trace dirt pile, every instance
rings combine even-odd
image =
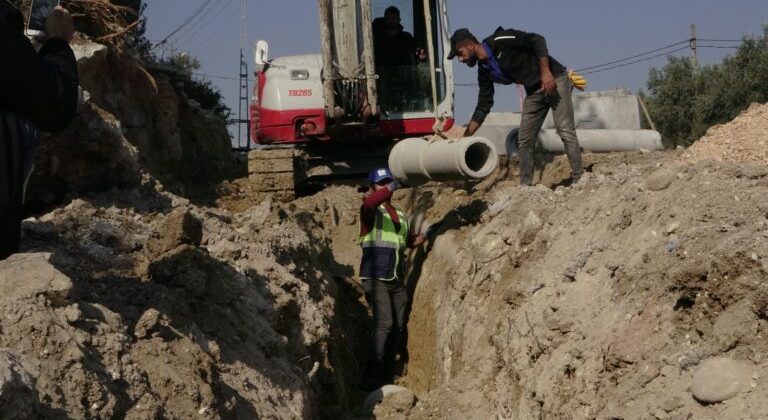
[[[361,353],[354,325],[367,319],[360,292],[352,285],[353,268],[336,262],[322,233],[325,220],[301,207],[279,208],[269,200],[241,214],[190,205],[187,199],[145,188],[76,199],[64,207],[24,223],[24,252],[0,263],[0,349],[7,349],[35,382],[31,394],[37,414],[46,418],[152,418],[156,417],[249,418],[315,418],[348,412],[355,402],[351,391],[360,373],[355,361]],[[0,379],[9,370],[0,364]]]
[[[402,384],[416,393],[419,399],[409,418],[505,418],[620,419],[757,418],[768,410],[764,400],[768,363],[765,359],[766,301],[765,280],[768,276],[768,168],[711,163],[678,166],[675,153],[586,155],[591,172],[584,181],[572,188],[520,187],[509,181],[481,184],[469,193],[440,189],[422,192],[408,207],[429,209],[428,219],[442,222],[436,239],[414,255],[410,282],[414,303],[408,324],[408,371]],[[731,382],[716,380],[725,370],[735,375]]]
[[[682,158],[683,162],[694,162],[704,160],[710,160],[768,165],[768,104],[759,104],[755,103],[729,123],[712,127],[707,131],[706,135],[699,140],[689,149],[685,152]]]

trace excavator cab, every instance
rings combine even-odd
[[[424,9],[424,0],[372,0],[372,30],[376,73],[380,107],[383,114],[432,111],[432,88],[430,76],[429,52]],[[444,62],[441,38],[439,34],[441,20],[433,18],[438,15],[435,0],[430,2],[432,20],[432,36],[434,56],[434,65],[437,81],[437,97],[440,102],[445,96]]]

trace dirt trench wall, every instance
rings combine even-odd
[[[171,191],[184,195],[203,189],[234,175],[236,170],[231,151],[229,136],[224,122],[187,99],[173,84],[172,78],[162,73],[150,73],[141,62],[129,56],[88,41],[78,40],[72,45],[78,58],[78,68],[84,101],[75,120],[61,133],[43,140],[28,194],[28,201],[45,204],[57,202],[70,193],[84,193],[137,186],[149,178],[156,179]]]
[[[588,179],[571,189],[521,188],[509,182],[496,185],[490,192],[478,191],[471,195],[431,193],[433,204],[429,217],[445,222],[427,253],[416,257],[414,301],[409,323],[407,384],[421,399],[411,411],[411,418],[628,419],[677,419],[756,418],[768,411],[764,396],[768,391],[765,331],[768,260],[768,175],[767,168],[703,163],[679,167],[673,160],[674,153],[620,156],[592,164]],[[691,394],[703,386],[717,389],[722,380],[700,379],[720,375],[710,362],[718,355],[743,368],[734,397],[718,404],[702,404]]]

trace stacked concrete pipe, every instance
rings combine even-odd
[[[586,151],[599,153],[644,150],[659,150],[663,149],[660,132],[651,130],[605,129],[576,129],[577,135],[581,148]],[[537,142],[540,147],[549,152],[564,152],[564,145],[560,137],[554,129],[544,129],[539,132]]]
[[[581,149],[588,152],[601,153],[646,150],[662,150],[663,146],[660,133],[653,130],[590,129],[576,129],[577,135]],[[552,153],[564,153],[564,145],[560,137],[554,129],[541,129],[536,142],[536,150],[542,150]],[[518,140],[519,128],[513,128],[506,137],[505,150],[507,155],[514,156],[518,154]]]
[[[495,146],[487,139],[480,137],[468,137],[455,139],[442,139],[430,142],[421,138],[409,138],[396,143],[389,156],[389,167],[396,181],[407,186],[418,186],[430,181],[450,181],[472,179],[481,179],[490,175],[498,165],[498,156]]]

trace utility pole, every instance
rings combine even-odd
[[[697,49],[696,24],[691,24],[691,31],[690,46],[692,54],[691,57],[691,63],[695,74],[697,74],[699,69],[698,64]]]
[[[240,62],[239,85],[239,100],[238,117],[236,121],[238,125],[238,149],[243,149],[247,150],[251,149],[250,118],[249,112],[250,100],[249,79],[247,62],[245,56],[244,50],[246,41],[247,4],[247,0],[241,0],[241,25],[240,48]],[[245,139],[242,138],[245,134]]]

